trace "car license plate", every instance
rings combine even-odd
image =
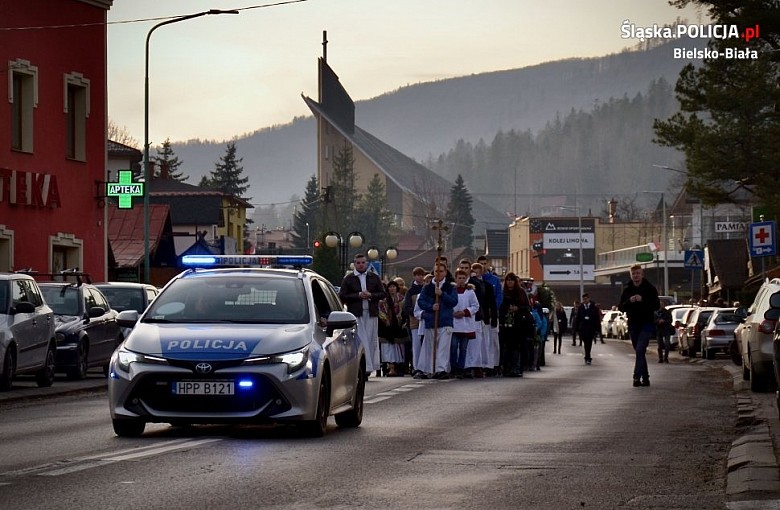
[[[173,388],[173,393],[177,395],[205,395],[228,396],[234,395],[234,381],[179,381],[174,383]]]

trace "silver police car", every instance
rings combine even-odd
[[[311,262],[311,257],[236,256],[185,256],[183,262],[197,265],[228,264],[243,267],[190,269],[172,279],[142,315],[132,309],[119,313],[119,324],[135,329],[112,356],[109,370],[108,393],[113,429],[118,436],[142,436],[146,423],[169,423],[176,426],[200,423],[295,423],[306,436],[324,436],[330,414],[340,427],[358,427],[362,422],[365,381],[365,354],[356,330],[356,317],[345,311],[331,283],[313,271],[298,268],[244,267],[251,264],[300,266]]]

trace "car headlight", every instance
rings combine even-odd
[[[58,343],[60,343],[64,341],[66,337],[66,335],[61,332],[56,332],[55,335],[55,341]]]
[[[282,354],[270,356],[266,356],[255,358],[251,358],[244,361],[245,366],[246,365],[279,364],[279,363],[287,365],[287,374],[292,373],[301,369],[309,360],[309,349],[308,346],[300,350]]]
[[[150,364],[167,365],[167,361],[162,358],[142,354],[130,351],[120,346],[116,353],[116,366],[125,372],[129,371],[129,368],[132,363],[141,363]]]

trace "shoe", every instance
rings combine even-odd
[[[659,359],[658,362],[659,363],[664,363],[664,360],[663,359]]]
[[[605,341],[603,340],[601,340],[601,344],[605,344]]]
[[[462,377],[468,379],[473,379],[474,377],[474,370],[472,369],[468,369],[463,375]]]
[[[593,360],[586,360],[586,364],[589,365],[591,365],[591,361]]]
[[[440,379],[438,380],[446,379],[448,378],[448,374],[445,372],[437,372],[433,374],[432,378],[435,379]]]
[[[633,387],[637,387],[641,386],[641,383],[639,379],[634,379],[633,382]]]
[[[645,387],[649,387],[650,386],[650,382],[649,379],[643,379],[641,382],[641,386]]]
[[[575,341],[573,344],[572,342],[572,346],[576,346],[577,345]]]

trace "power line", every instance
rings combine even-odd
[[[0,31],[21,31],[51,29],[78,28],[96,26],[116,25],[146,22],[153,21],[160,21],[178,18],[182,15],[174,15],[172,16],[167,16],[105,22],[75,24],[53,25],[32,26],[24,27],[0,27]],[[228,10],[241,11],[272,7],[304,2],[309,0],[286,0],[267,4],[262,4]]]

